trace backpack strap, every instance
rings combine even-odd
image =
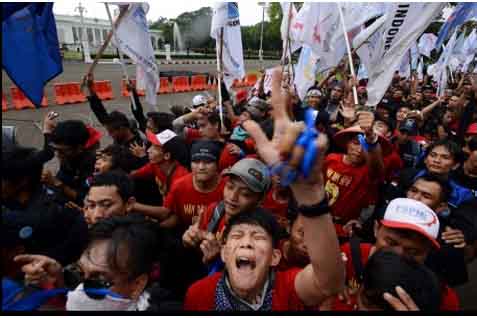
[[[207,231],[213,233],[217,230],[218,225],[225,212],[224,202],[222,201],[217,204],[217,205],[214,209],[214,211],[212,217],[209,222],[207,226]]]
[[[352,262],[355,274],[356,279],[359,284],[361,284],[363,280],[364,267],[361,260],[361,251],[360,244],[361,246],[361,241],[358,236],[354,235],[352,235],[349,242],[350,244]]]

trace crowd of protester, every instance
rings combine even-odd
[[[397,72],[386,94],[375,109],[354,105],[352,87],[356,86],[360,105],[366,104],[366,82],[347,77],[342,64],[309,89],[304,100],[300,100],[279,67],[273,71],[271,93],[265,93],[263,72],[258,84],[245,97],[229,93],[222,82],[222,114],[216,96],[207,93],[195,96],[189,105],[166,112],[150,112],[145,114],[134,86],[128,86],[136,102],[130,106],[134,119],[119,111],[108,112],[95,92],[92,73],[85,78],[90,108],[114,142],[105,145],[100,131],[77,120],[61,120],[50,112],[43,121],[44,147],[40,150],[16,144],[2,150],[2,310],[105,310],[109,311],[144,310],[156,312],[191,311],[292,311],[411,310],[434,311],[461,309],[455,287],[468,283],[467,267],[477,256],[477,75],[457,73],[442,97],[436,95],[436,82],[426,76],[423,80],[401,78]],[[285,174],[275,173],[273,167],[291,159],[283,145],[309,111],[313,109],[318,155],[309,174],[284,183]],[[45,164],[56,157],[60,166],[56,173],[45,169]]]

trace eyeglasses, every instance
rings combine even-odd
[[[109,289],[113,284],[113,283],[103,278],[99,278],[87,279],[84,278],[84,273],[78,264],[72,264],[65,267],[63,271],[64,275],[64,280],[65,286],[69,289],[73,289],[77,287],[80,283],[83,283],[84,291],[90,298],[99,300],[104,299],[106,295],[104,292],[100,292],[101,289]]]

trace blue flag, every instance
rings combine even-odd
[[[32,3],[27,6],[20,6],[17,4],[4,3],[2,6],[2,27],[2,66],[13,81],[35,105],[39,106],[43,97],[44,85],[63,71],[58,39],[54,16],[52,11],[53,3]],[[7,16],[4,12],[8,12]]]
[[[456,28],[467,21],[472,18],[477,18],[477,3],[467,2],[469,3],[460,3],[448,18],[446,22],[442,26],[439,32],[437,41],[436,42],[436,49],[439,51],[444,41],[449,35],[453,33]]]

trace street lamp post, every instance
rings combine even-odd
[[[267,3],[265,2],[260,2],[258,3],[262,8],[262,20],[261,27],[260,44],[259,53],[260,69],[262,69],[263,65],[263,41],[264,23],[265,10],[267,7]]]
[[[85,41],[84,37],[86,33],[86,30],[84,22],[84,18],[83,13],[87,11],[86,8],[82,6],[82,5],[80,1],[78,7],[75,8],[75,11],[78,11],[80,15],[80,20],[82,32],[80,34],[82,49],[85,63],[91,63],[93,62],[90,55],[89,44],[87,37]]]

